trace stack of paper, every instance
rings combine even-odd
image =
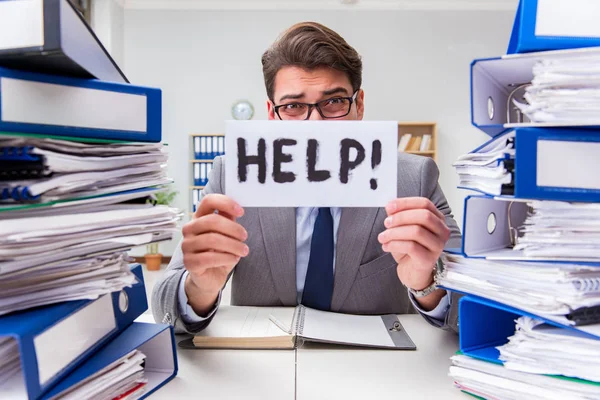
[[[526,256],[541,257],[570,258],[574,257],[600,260],[600,203],[575,203],[544,201],[534,201],[530,203],[532,211],[526,220],[522,229],[522,235],[517,238],[516,250],[522,250]]]
[[[144,363],[146,356],[138,350],[135,350],[103,369],[78,385],[68,389],[51,398],[51,400],[77,400],[82,399],[111,400],[115,399],[124,400],[133,400],[139,398],[144,392],[148,381],[144,376]],[[24,382],[19,362],[17,357],[17,365],[11,374],[6,376],[7,379],[2,387],[2,399],[21,399],[24,392]]]
[[[578,57],[548,59],[538,62],[533,68],[533,79],[524,96],[527,103],[523,103],[513,100],[514,104],[533,122],[582,125],[582,124],[597,125],[600,121],[600,55],[583,55]]]
[[[162,95],[160,89],[131,85],[69,0],[37,1],[0,1],[0,21],[0,35],[0,63],[11,68],[0,68],[0,325],[7,340],[0,338],[0,399],[134,399],[144,396],[144,388],[151,392],[176,373],[176,357],[171,351],[155,351],[154,346],[172,349],[171,327],[146,326],[134,328],[133,321],[147,309],[141,265],[131,266],[126,252],[133,247],[172,239],[182,213],[165,205],[156,205],[173,180],[166,176],[167,151],[161,142]],[[26,29],[43,26],[40,41],[52,46],[23,47],[23,35]],[[150,367],[144,372],[145,355],[132,350],[141,346],[150,356]],[[154,365],[159,369],[164,365],[166,369],[152,378]],[[102,80],[116,75],[118,83]],[[143,372],[151,377],[148,386]]]
[[[510,53],[497,59],[477,60],[471,64],[471,119],[474,125],[490,136],[489,141],[454,163],[462,188],[478,191],[484,194],[465,198],[464,239],[458,256],[454,248],[445,257],[445,271],[440,273],[440,285],[463,295],[458,305],[460,354],[452,358],[450,374],[458,388],[477,397],[487,399],[600,399],[600,208],[597,159],[600,140],[600,51],[584,47],[592,41],[580,31],[582,18],[571,19],[570,27],[565,29],[565,10],[576,12],[592,21],[600,19],[600,8],[585,7],[599,1],[549,1],[521,0],[519,4],[509,44]]]
[[[600,382],[600,340],[594,339],[579,331],[558,328],[529,317],[521,317],[517,320],[515,335],[510,338],[508,343],[497,348],[500,352],[500,359],[504,362],[504,366],[509,369],[528,373],[550,375],[559,375],[591,381]]]
[[[527,398],[534,399],[561,400],[567,399],[572,400],[590,400],[600,398],[600,383],[576,379],[571,379],[560,376],[548,376],[516,371],[505,368],[501,365],[487,362],[459,354],[451,358],[453,364],[450,368],[450,376],[455,380],[455,386],[464,391],[486,399],[500,399],[515,400]]]
[[[565,324],[572,324],[566,317],[574,310],[586,307],[600,306],[600,264],[582,264],[539,262],[495,261],[477,258],[469,258],[452,254],[444,254],[444,270],[440,277],[440,284],[447,288],[484,297],[539,315],[557,320]]]
[[[459,176],[459,187],[494,195],[508,194],[512,194],[514,189],[512,174],[514,170],[515,148],[514,144],[515,132],[512,131],[497,137],[470,153],[460,156],[453,164]]]
[[[18,344],[14,338],[9,337],[0,338],[0,360],[2,361],[0,364],[0,386],[4,391],[4,386],[8,386],[7,382],[11,382],[12,378],[20,372],[20,362]]]
[[[13,202],[39,200],[47,201],[78,198],[94,195],[113,193],[153,186],[164,185],[173,181],[166,177],[166,167],[167,155],[162,144],[114,143],[90,143],[42,138],[21,137],[2,135],[0,139],[0,163],[18,163],[19,169],[6,172],[15,176],[6,175],[6,180],[0,179],[0,202]],[[27,173],[38,168],[38,174]]]
[[[103,294],[119,290],[134,283],[135,278],[128,268],[128,259],[123,252],[135,246],[170,239],[175,231],[180,214],[177,210],[165,206],[131,205],[121,203],[102,207],[95,211],[27,218],[6,219],[0,226],[0,315],[36,306],[70,300],[96,298]]]

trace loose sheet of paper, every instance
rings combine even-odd
[[[397,123],[385,121],[228,121],[226,125],[226,194],[243,206],[262,207],[332,206],[345,207],[381,207],[397,196]]]

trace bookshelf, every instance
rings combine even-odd
[[[192,133],[190,136],[190,161],[189,159],[191,182],[189,187],[190,199],[190,208],[189,217],[193,216],[195,212],[195,208],[197,204],[201,190],[205,187],[211,170],[214,158],[221,155],[225,154],[224,145],[224,134],[214,133]]]
[[[400,145],[403,145],[402,140],[403,135],[411,134],[410,140],[407,144],[404,152],[417,155],[429,157],[437,162],[437,124],[434,122],[398,122],[398,134],[399,152],[400,150]],[[423,142],[425,135],[429,135],[427,148],[422,150],[419,144]],[[416,147],[410,149],[411,145]]]

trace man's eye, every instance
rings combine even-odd
[[[292,103],[284,106],[285,109],[288,110],[292,110],[299,109],[303,108],[304,105],[299,103]]]
[[[344,99],[342,98],[333,98],[328,100],[327,100],[326,104],[329,105],[335,105],[340,104],[344,102]]]

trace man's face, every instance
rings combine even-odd
[[[279,70],[275,78],[275,83],[273,99],[274,103],[269,99],[267,103],[269,120],[278,119],[274,106],[302,103],[313,104],[332,99],[334,103],[336,98],[351,97],[353,93],[352,86],[346,74],[337,70],[324,67],[308,70],[293,66],[286,66]],[[360,90],[350,108],[350,112],[345,117],[326,119],[331,121],[342,120],[362,120],[364,111],[364,92]],[[309,120],[320,120],[324,119],[317,110],[313,108]]]

